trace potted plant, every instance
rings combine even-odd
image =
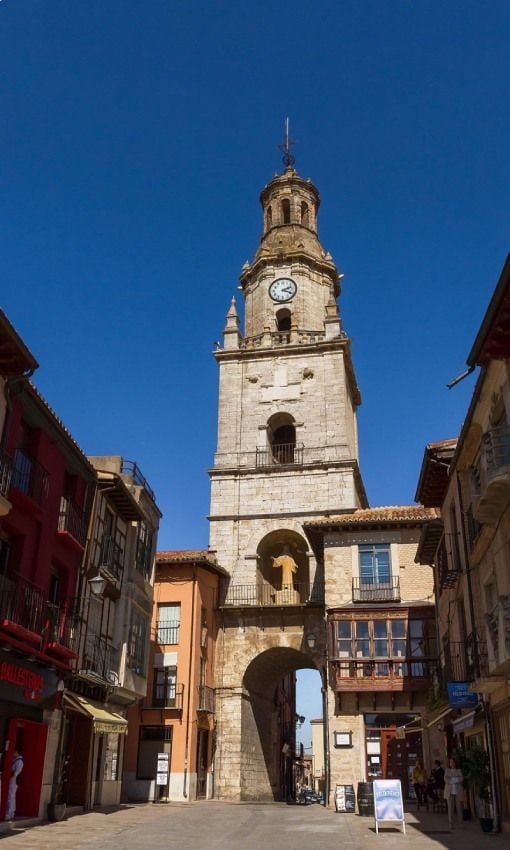
[[[468,786],[472,791],[474,796],[475,812],[479,820],[483,832],[493,832],[494,822],[492,808],[491,781],[489,758],[488,754],[482,747],[474,746],[465,752],[463,771]]]

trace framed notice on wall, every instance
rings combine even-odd
[[[379,824],[385,822],[396,823],[400,823],[403,832],[405,835],[405,822],[401,784],[400,780],[374,780],[373,784],[374,806],[376,833],[379,831]]]

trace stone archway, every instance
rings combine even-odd
[[[275,647],[260,654],[248,665],[243,680],[243,698],[241,724],[242,741],[249,745],[243,747],[241,755],[241,799],[263,799],[284,800],[293,797],[292,772],[295,753],[295,722],[296,714],[295,691],[295,672],[300,669],[318,669],[307,654],[290,647]]]

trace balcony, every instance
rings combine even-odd
[[[58,525],[58,533],[65,537],[70,537],[78,546],[81,550],[85,547],[87,530],[84,511],[80,508],[67,496],[62,496],[60,500],[60,505]]]
[[[507,424],[487,431],[483,436],[478,459],[471,471],[473,498],[473,516],[479,523],[495,524],[510,501],[510,428]]]
[[[268,330],[261,334],[254,336],[245,338],[241,343],[241,348],[246,349],[252,349],[276,347],[285,346],[290,344],[297,345],[306,345],[315,344],[324,341],[327,335],[322,331],[306,331],[297,329],[292,331],[272,331]]]
[[[81,675],[93,678],[98,678],[111,684],[117,684],[119,677],[119,653],[117,649],[104,638],[93,635],[88,635],[85,640],[80,672]]]
[[[483,641],[479,641],[474,635],[469,635],[465,641],[447,643],[444,647],[444,663],[443,674],[446,681],[455,682],[474,681],[477,676],[488,674],[487,644]]]
[[[154,688],[152,698],[152,702],[143,704],[143,709],[152,708],[172,710],[182,711],[183,706],[184,688],[184,684],[174,683]]]
[[[219,607],[238,608],[263,607],[271,608],[285,606],[324,605],[324,582],[304,583],[296,582],[292,585],[274,587],[268,584],[229,585],[226,581],[220,585]]]
[[[215,710],[215,692],[213,688],[206,686],[198,686],[198,698],[197,711],[214,714]]]
[[[387,602],[400,601],[400,585],[398,577],[391,577],[388,581],[384,581],[369,583],[362,581],[358,578],[353,578],[352,583],[352,596],[353,602]]]
[[[304,449],[303,444],[288,443],[286,444],[275,444],[266,448],[256,450],[256,467],[259,468],[279,466],[298,465],[303,465],[303,455]]]
[[[40,464],[23,449],[16,449],[13,462],[11,481],[11,490],[16,490],[23,494],[41,507],[45,505],[47,498],[49,486],[49,474],[45,468]]]
[[[46,604],[46,593],[23,577],[15,570],[8,569],[0,575],[0,629],[18,639],[29,643],[36,647],[40,647],[45,624]]]
[[[180,625],[180,621],[158,621],[156,628],[156,642],[160,645],[171,645],[179,643]]]
[[[334,662],[335,672],[335,687],[337,691],[422,691],[428,689],[431,677],[437,666],[437,661],[429,658],[405,658],[378,660],[367,658],[360,659],[338,660]]]
[[[449,558],[446,550],[444,534],[442,540],[437,552],[437,573],[439,589],[440,591],[446,588],[451,588],[455,586],[460,574],[460,565],[453,551]]]
[[[80,619],[72,602],[65,606],[47,602],[46,607],[47,616],[45,649],[48,654],[54,655],[64,660],[76,659],[78,657],[80,629]]]
[[[0,449],[0,516],[3,516],[10,512],[11,504],[8,500],[7,495],[11,484],[12,470],[12,459],[4,452]]]
[[[114,539],[111,535],[104,535],[101,542],[99,568],[105,570],[117,580],[119,580],[122,574],[124,565],[124,552],[122,548]]]

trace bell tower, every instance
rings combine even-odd
[[[235,298],[230,305],[223,334],[223,346],[213,353],[219,365],[218,437],[211,477],[210,549],[215,551],[218,563],[228,573],[220,602],[223,624],[218,646],[216,681],[218,736],[216,789],[223,799],[279,799],[278,767],[271,768],[272,752],[280,753],[272,694],[263,705],[260,694],[300,667],[314,667],[324,647],[317,646],[315,658],[306,651],[305,631],[324,618],[324,567],[316,561],[303,530],[303,523],[368,505],[358,466],[356,410],[361,401],[351,359],[350,342],[342,326],[337,303],[341,276],[331,255],[320,245],[317,229],[320,195],[310,179],[304,179],[296,172],[287,132],[284,146],[284,172],[274,176],[261,192],[262,236],[252,261],[243,265],[239,281],[244,300],[244,323],[242,329]],[[266,658],[258,667],[257,656]]]

